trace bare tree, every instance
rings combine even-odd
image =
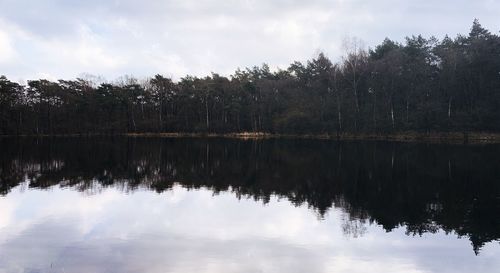
[[[352,89],[354,98],[356,114],[356,118],[354,119],[355,125],[356,130],[357,128],[357,121],[359,114],[360,110],[358,89],[359,87],[359,82],[364,72],[368,57],[367,51],[365,49],[364,42],[358,38],[353,37],[351,38],[345,38],[343,43],[343,47],[345,52],[345,56],[343,58],[343,65],[342,69],[344,77],[350,84]]]

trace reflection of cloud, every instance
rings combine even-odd
[[[333,208],[324,220],[320,220],[305,206],[295,207],[287,201],[279,201],[273,197],[267,205],[248,199],[237,200],[231,193],[222,193],[214,197],[210,190],[188,190],[176,185],[172,190],[159,194],[149,191],[137,191],[127,195],[115,189],[105,189],[99,194],[87,196],[69,189],[52,188],[48,191],[30,190],[23,193],[16,189],[0,200],[0,206],[7,209],[5,218],[2,210],[0,232],[0,272],[21,272],[28,268],[45,272],[134,272],[355,272],[456,272],[494,269],[499,263],[486,247],[481,256],[475,257],[466,239],[460,240],[442,233],[424,235],[423,237],[407,237],[402,227],[389,234],[377,226],[365,226],[369,230],[364,236],[357,238],[345,237],[342,231],[343,212]],[[446,257],[457,261],[450,264]]]
[[[0,198],[0,206],[1,210],[0,217],[0,229],[7,227],[11,224],[11,220],[13,216],[14,212],[14,207],[16,206],[15,201],[8,201],[4,198]],[[1,234],[0,237],[1,239]]]
[[[391,260],[392,259],[384,260],[365,260],[355,259],[351,256],[339,256],[334,258],[328,266],[326,272],[350,272],[354,273],[377,272],[401,272],[410,273],[427,272],[426,270],[422,270],[417,268],[419,267],[414,264],[405,261]]]

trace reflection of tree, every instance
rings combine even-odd
[[[367,223],[365,218],[353,218],[351,215],[347,214],[342,216],[342,229],[344,234],[356,238],[363,236],[367,231],[367,226],[366,228]]]
[[[0,156],[0,192],[5,195],[14,187],[25,181],[33,188],[45,188],[57,185],[91,193],[99,192],[103,188],[112,186],[127,192],[139,189],[148,189],[160,192],[171,189],[176,182],[189,189],[208,188],[215,193],[229,191],[240,197],[248,197],[267,203],[273,195],[290,200],[295,205],[306,204],[317,212],[321,218],[333,205],[340,208],[349,215],[344,220],[343,231],[351,236],[362,236],[367,223],[376,222],[389,231],[399,226],[405,226],[408,234],[416,235],[441,230],[469,237],[476,252],[484,243],[500,239],[500,221],[496,215],[500,215],[500,174],[497,169],[500,164],[497,146],[458,146],[415,144],[375,143],[354,143],[344,142],[283,140],[258,141],[163,139],[144,139],[120,138],[112,139],[91,138],[84,140],[75,139],[39,140],[0,140],[0,147],[3,152]]]

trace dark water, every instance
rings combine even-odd
[[[289,140],[245,141],[213,139],[126,139],[0,139],[0,272],[500,272],[500,145],[479,146]]]

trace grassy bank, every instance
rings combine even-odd
[[[454,132],[434,132],[430,133],[408,132],[381,134],[357,133],[359,134],[347,133],[338,135],[334,134],[277,134],[261,132],[242,132],[238,133],[215,134],[211,133],[132,133],[126,134],[126,136],[137,137],[156,137],[179,138],[189,137],[196,138],[211,137],[245,139],[264,139],[277,138],[312,139],[350,140],[364,140],[387,141],[410,142],[452,143],[500,143],[500,133],[494,133],[472,132],[468,133]]]
[[[272,139],[313,139],[336,140],[357,140],[361,141],[365,140],[376,141],[418,142],[429,143],[446,143],[469,144],[475,144],[500,143],[500,133],[472,132],[467,133],[459,132],[433,132],[429,133],[411,132],[404,132],[380,134],[368,133],[345,133],[337,135],[335,134],[283,134],[260,132],[245,132],[225,133],[221,134],[215,133],[185,133],[180,132],[176,133],[133,133],[115,134],[111,135],[107,134],[57,134],[49,135],[45,134],[33,135],[0,135],[0,137],[102,137],[106,136],[149,137],[178,138],[229,138],[247,140]]]

